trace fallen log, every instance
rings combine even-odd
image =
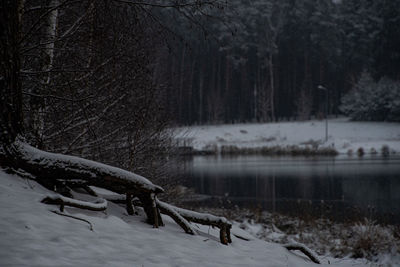
[[[232,242],[230,234],[230,230],[233,225],[224,217],[220,217],[209,214],[196,212],[177,207],[169,205],[175,211],[185,219],[190,222],[198,223],[199,224],[212,226],[220,229],[220,239],[221,243],[226,245]]]
[[[224,217],[220,217],[209,214],[196,212],[176,207],[175,206],[175,210],[182,216],[187,220],[192,222],[197,223],[204,225],[208,225],[212,226],[217,227],[220,229],[220,240],[222,244],[226,244],[231,243],[230,230],[232,226],[232,224]]]
[[[308,257],[310,258],[310,260],[317,264],[321,264],[320,260],[319,260],[317,255],[311,250],[303,244],[299,243],[295,242],[297,243],[291,243],[283,245],[283,247],[284,247],[290,251],[291,250],[298,250],[300,251]]]
[[[140,201],[147,218],[147,222],[155,227],[164,225],[161,215],[160,210],[169,215],[189,234],[195,234],[194,229],[190,226],[189,222],[212,226],[220,228],[220,237],[221,243],[226,244],[231,243],[230,230],[232,225],[223,217],[218,217],[213,215],[194,212],[169,205],[163,205],[164,203],[157,203],[156,195],[165,191],[161,187],[154,184],[147,179],[134,173],[125,170],[100,163],[76,157],[47,152],[35,148],[17,139],[7,150],[7,157],[0,156],[0,161],[2,165],[9,166],[15,169],[21,169],[33,175],[36,181],[51,190],[57,191],[57,186],[63,195],[70,195],[69,187],[79,187],[83,188],[90,194],[94,195],[97,193],[90,189],[90,185],[106,189],[124,196],[128,214],[134,214],[132,203],[133,197],[137,197]],[[44,199],[44,203],[60,205],[61,210],[66,206],[70,206],[92,210],[105,210],[95,205],[101,203],[87,203],[72,199],[65,196],[57,195],[57,197],[51,196]],[[120,196],[116,201],[122,202]]]
[[[47,152],[35,148],[17,139],[10,147],[9,152],[12,156],[12,160],[2,158],[7,164],[16,169],[20,168],[32,174],[36,177],[36,181],[52,191],[58,187],[66,187],[65,184],[72,184],[88,186],[92,185],[107,189],[120,194],[130,194],[138,197],[141,201],[147,217],[147,221],[155,226],[162,225],[161,217],[155,207],[153,196],[164,191],[161,187],[154,184],[146,178],[131,172],[111,166],[77,157]]]
[[[190,222],[198,223],[203,225],[207,225],[219,228],[220,230],[220,239],[221,243],[225,244],[232,243],[230,230],[232,226],[230,222],[225,218],[203,213],[195,212],[177,207],[159,200],[158,198],[155,198],[157,206],[161,213],[171,217],[187,234],[195,235],[197,231],[192,226]],[[104,196],[108,200],[114,202],[116,198],[119,204],[126,204],[127,198],[122,195],[118,196],[118,195],[111,198]],[[141,202],[134,201],[136,206],[142,206]]]
[[[104,199],[99,199],[93,203],[74,199],[66,197],[59,195],[48,195],[41,201],[42,203],[54,205],[60,205],[60,211],[63,212],[65,206],[75,207],[76,208],[89,210],[94,211],[103,211],[107,209],[107,201]]]
[[[89,185],[93,185],[109,189],[114,192],[124,194],[128,192],[134,194],[138,191],[143,192],[156,193],[154,194],[165,192],[160,186],[155,185],[147,179],[139,175],[122,169],[97,162],[77,157],[47,152],[35,148],[27,144],[17,140],[11,146],[10,150],[13,154],[15,162],[13,164],[36,176],[38,180],[53,180],[57,179],[73,181],[86,181]]]

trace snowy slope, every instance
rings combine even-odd
[[[192,236],[186,234],[168,218],[164,217],[167,226],[155,229],[143,222],[144,216],[127,216],[122,208],[111,203],[106,213],[83,211],[70,208],[66,208],[66,213],[88,220],[93,224],[94,231],[90,231],[88,224],[82,221],[61,216],[49,211],[57,208],[40,203],[41,198],[50,192],[34,182],[12,175],[7,174],[0,170],[0,266],[155,266],[310,266],[314,264],[304,257],[288,251],[279,245],[258,240],[244,241],[233,236],[233,245],[226,246],[219,243],[216,230],[201,227],[202,235]],[[353,266],[357,264],[362,265],[362,261],[344,260],[325,258],[322,260],[326,264],[330,261],[330,266]],[[238,228],[234,228],[232,232],[247,235]]]
[[[294,145],[303,146],[318,142],[325,147],[332,146],[340,153],[347,153],[350,149],[355,152],[361,146],[367,154],[373,148],[379,153],[383,145],[387,145],[392,151],[400,152],[400,123],[374,122],[352,122],[345,118],[331,119],[328,123],[328,142],[325,142],[325,121],[285,122],[276,123],[250,124],[219,125],[209,126],[196,126],[178,129],[178,139],[182,140],[186,140],[187,144],[191,145],[196,149],[201,150],[208,146],[234,145],[239,147],[284,146]]]

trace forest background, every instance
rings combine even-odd
[[[170,183],[168,179],[163,182],[161,177],[168,177],[167,156],[173,146],[171,126],[181,125],[299,120],[343,114],[362,120],[400,120],[400,0],[363,1],[261,0],[168,1],[136,2],[120,0],[94,1],[51,0],[45,1],[21,1],[20,14],[21,23],[20,42],[21,72],[25,136],[28,142],[39,148],[54,152],[77,155],[128,169],[152,179],[162,185]]]

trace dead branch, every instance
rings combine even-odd
[[[190,223],[177,212],[176,211],[173,206],[170,205],[157,199],[156,198],[156,203],[161,212],[171,217],[185,232],[189,234],[194,235],[196,234],[196,230],[190,225]]]
[[[107,206],[107,201],[104,199],[100,199],[93,203],[74,199],[66,197],[59,195],[54,195],[50,196],[46,196],[41,202],[46,204],[55,205],[60,205],[60,211],[63,211],[65,205],[66,206],[74,207],[76,208],[89,210],[94,211],[102,211],[106,210]]]
[[[187,220],[192,222],[197,223],[204,225],[208,225],[212,226],[217,227],[220,229],[220,239],[221,243],[226,245],[231,242],[230,231],[232,225],[226,218],[222,217],[215,216],[210,214],[196,212],[176,207],[173,208],[183,217]]]
[[[215,216],[210,214],[196,212],[176,207],[159,201],[163,205],[168,205],[169,209],[174,211],[181,216],[187,221],[196,223],[206,225],[217,227],[220,229],[220,239],[221,243],[226,245],[232,242],[230,234],[230,230],[232,225],[226,218],[222,217]]]
[[[10,147],[10,158],[4,158],[5,164],[15,168],[20,168],[36,176],[36,181],[51,190],[58,186],[65,184],[90,185],[101,187],[120,194],[132,194],[138,197],[142,203],[146,214],[148,223],[152,224],[156,227],[163,224],[159,211],[155,208],[154,199],[155,195],[164,191],[161,187],[154,184],[147,179],[137,174],[114,167],[96,162],[76,157],[46,152],[35,148],[23,142],[16,140]]]
[[[99,197],[95,191],[90,188],[91,187],[87,185],[83,185],[82,187],[88,194],[92,196]]]
[[[235,237],[241,239],[245,241],[250,241],[252,240],[245,237],[235,234],[233,234]]]
[[[321,263],[316,254],[307,247],[304,245],[300,243],[290,243],[282,246],[284,247],[290,251],[291,250],[298,250],[310,258],[310,260],[317,264],[321,264]]]

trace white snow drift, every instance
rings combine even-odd
[[[108,204],[107,212],[96,212],[79,210],[74,208],[66,208],[65,213],[87,220],[93,225],[93,231],[89,230],[89,225],[83,221],[58,215],[51,212],[57,207],[43,204],[39,201],[50,192],[31,180],[23,179],[15,175],[9,175],[0,169],[0,266],[265,266],[313,266],[314,264],[302,255],[290,252],[280,245],[263,241],[253,238],[248,242],[232,236],[233,243],[227,247],[219,242],[217,230],[202,226],[194,225],[198,230],[199,235],[193,236],[185,234],[169,217],[162,217],[167,226],[155,229],[145,223],[143,216],[127,216],[124,209],[112,203]],[[354,264],[362,264],[362,261],[327,258],[323,258],[323,264],[331,266],[354,266]],[[234,225],[232,230],[233,234],[251,237],[245,232]]]

